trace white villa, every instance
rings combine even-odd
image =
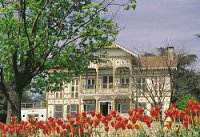
[[[152,106],[148,99],[149,97],[139,93],[146,89],[144,83],[146,82],[151,84],[150,75],[144,75],[138,79],[139,74],[139,70],[148,70],[148,72],[161,72],[161,73],[156,73],[156,81],[159,88],[159,82],[163,80],[159,79],[164,77],[165,83],[162,89],[166,94],[161,96],[165,96],[163,106],[165,110],[169,105],[170,101],[171,85],[171,78],[168,73],[164,76],[162,72],[167,72],[168,72],[169,68],[176,69],[176,59],[174,49],[173,47],[167,47],[165,55],[159,56],[141,56],[135,53],[128,50],[117,44],[114,44],[103,49],[98,53],[105,62],[97,64],[92,63],[88,66],[88,70],[85,74],[75,78],[69,83],[66,84],[62,91],[52,92],[47,92],[47,117],[53,117],[66,118],[67,114],[73,115],[78,112],[89,111],[93,111],[100,112],[105,115],[109,113],[110,111],[115,110],[122,114],[126,114],[131,107],[135,107],[136,103],[148,109]],[[138,62],[140,63],[140,67],[138,66]],[[107,54],[100,54],[104,52]],[[155,94],[158,96],[160,94]]]

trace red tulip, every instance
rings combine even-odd
[[[151,116],[156,119],[159,119],[160,117],[160,106],[154,106],[156,107],[152,107],[150,111]]]
[[[102,114],[101,113],[97,113],[96,116],[99,120],[102,118]]]
[[[117,113],[116,111],[112,111],[111,113],[112,117],[116,117]]]
[[[94,127],[97,127],[99,125],[100,121],[99,119],[94,119],[93,122]]]
[[[105,126],[104,129],[107,133],[109,131],[109,127],[107,126]]]
[[[135,115],[131,117],[130,118],[131,121],[134,125],[136,123],[137,119]]]
[[[128,129],[132,129],[133,128],[131,124],[128,124],[127,127]]]
[[[190,116],[186,114],[185,116],[184,114],[183,121],[183,126],[186,128],[188,128],[188,126],[190,122]]]

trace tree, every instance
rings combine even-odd
[[[24,91],[32,85],[37,85],[37,84],[50,90],[55,90],[73,77],[83,73],[87,68],[89,62],[97,59],[94,52],[106,45],[110,44],[114,40],[117,33],[118,32],[116,24],[110,19],[104,17],[110,6],[115,5],[122,6],[126,6],[125,8],[135,8],[135,0],[130,0],[123,3],[117,3],[113,0],[91,1],[93,0],[16,0],[18,1],[10,0],[0,0],[1,7],[0,8],[0,56],[1,54],[0,63],[4,66],[3,81],[3,93],[7,99],[7,117],[9,121],[10,115],[15,115],[19,121],[21,117],[21,99]]]
[[[176,90],[175,93],[174,97],[178,100],[178,98],[182,98],[183,95],[191,95],[198,98],[198,97],[200,94],[200,76],[198,72],[194,69],[193,68],[192,66],[197,60],[198,59],[196,55],[194,54],[179,53],[177,56],[177,69],[175,73],[175,82],[174,80],[175,90]]]
[[[182,107],[185,106],[181,104],[183,104],[183,100],[184,100],[188,99],[185,97],[197,98],[197,100],[200,96],[200,75],[196,69],[195,69],[194,65],[197,61],[198,59],[197,55],[193,54],[191,54],[181,51],[183,52],[176,52],[177,68],[178,69],[168,69],[170,70],[170,74],[172,79],[171,84],[173,88],[171,96],[171,100],[172,102],[176,102],[178,106]],[[165,53],[165,48],[162,47],[158,49],[160,55],[166,54]]]
[[[197,55],[193,54],[190,54],[182,51],[181,53],[180,51],[176,53],[177,67],[177,69],[169,69],[170,73],[173,77],[172,78],[172,82],[173,90],[171,96],[172,96],[171,98],[172,102],[175,102],[177,100],[181,100],[178,98],[183,98],[182,95],[186,95],[186,94],[190,96],[191,95],[195,97],[199,96],[200,94],[200,86],[199,88],[200,82],[200,76],[198,72],[193,68],[195,63],[196,63],[198,58]],[[166,54],[166,51],[164,47],[159,47],[158,50],[159,55],[163,55]],[[166,44],[169,46],[170,46],[170,44]]]
[[[176,66],[174,59],[170,64],[168,59],[165,55],[164,57],[160,56],[143,56],[138,58],[138,61],[136,66],[134,66],[133,71],[134,69],[133,76],[133,98],[132,96],[133,102],[136,106],[136,107],[140,106],[144,107],[149,111],[143,103],[145,102],[145,104],[150,104],[149,108],[150,107],[160,106],[160,124],[162,128],[164,124],[164,112],[167,108],[170,103],[170,97],[172,89],[171,88],[171,77],[170,72],[168,68],[172,69],[173,67],[175,70],[175,64]]]

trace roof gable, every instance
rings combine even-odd
[[[122,51],[127,53],[128,54],[132,56],[137,57],[139,56],[139,54],[135,52],[133,52],[122,46],[116,43],[112,43],[112,44],[104,47],[104,49],[121,49]]]

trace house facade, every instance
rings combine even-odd
[[[142,57],[138,54],[130,51],[116,44],[106,47],[97,53],[101,57],[103,61],[100,63],[92,63],[88,66],[88,70],[85,74],[75,78],[69,83],[65,84],[63,90],[55,92],[47,92],[47,117],[57,117],[65,119],[67,115],[73,115],[79,112],[86,112],[93,111],[100,112],[105,115],[109,113],[110,111],[115,110],[122,114],[126,115],[129,109],[136,106],[136,104],[141,105],[148,109],[152,106],[150,101],[149,103],[148,96],[143,97],[144,94],[139,94],[140,91],[145,89],[141,87],[143,87],[144,81],[148,81],[148,77],[143,76],[143,79],[137,77],[137,73],[140,68],[137,63],[140,62],[141,66],[141,70],[148,66],[148,70],[152,70],[150,72],[167,70],[170,67],[176,67],[175,64],[170,64],[167,66],[157,62],[158,64],[156,67],[155,62],[150,62],[154,65],[149,64],[148,59]],[[170,75],[166,75],[166,84],[164,84],[164,88],[167,92],[167,96],[165,97],[163,105],[164,109],[168,107],[170,102],[170,93],[171,89],[170,82]],[[168,60],[172,59],[173,62],[175,58],[169,58],[168,53],[164,58]],[[172,46],[168,51],[170,52],[174,52]]]

